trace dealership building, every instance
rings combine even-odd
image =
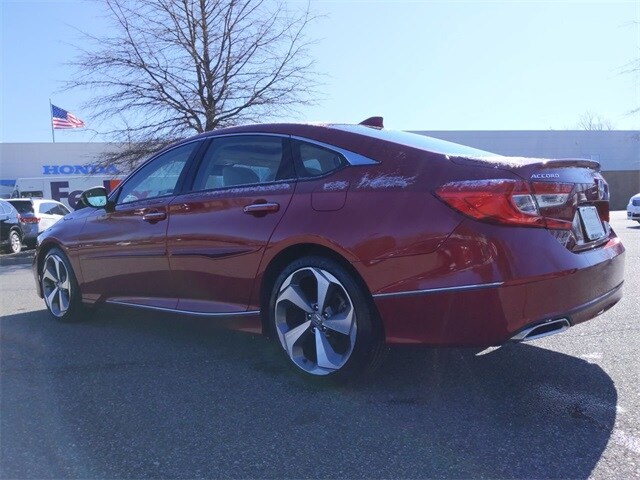
[[[562,158],[584,158],[598,161],[601,165],[601,170],[610,187],[612,209],[624,209],[629,198],[640,191],[640,131],[587,131],[549,130],[545,131],[415,131],[418,133],[474,147],[501,155],[534,157],[555,159]],[[85,175],[93,173],[115,175],[128,173],[113,168],[98,170],[92,166],[103,153],[119,148],[117,144],[92,142],[85,143],[0,143],[0,196],[5,197],[10,194],[17,178],[44,177],[53,179],[58,176]]]

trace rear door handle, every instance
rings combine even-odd
[[[279,211],[280,205],[277,203],[274,202],[270,203],[256,203],[248,205],[243,208],[244,213],[256,215],[271,213]]]
[[[155,211],[151,211],[153,212],[144,213],[142,217],[143,220],[151,223],[158,222],[158,221],[166,219],[167,216],[165,212]]]

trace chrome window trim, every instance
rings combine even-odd
[[[201,157],[201,160],[198,165],[194,174],[191,187],[189,190],[177,195],[185,195],[196,194],[206,192],[222,192],[236,188],[246,188],[266,186],[278,184],[294,183],[299,180],[294,170],[294,176],[286,179],[274,180],[267,182],[261,182],[248,184],[244,184],[199,190],[194,190],[196,179],[200,168],[204,162],[204,158],[209,147],[206,148]],[[224,138],[240,136],[267,136],[281,138],[290,138],[291,135],[262,133],[238,133],[236,134],[230,134],[212,135],[206,138],[213,141],[217,138]]]
[[[291,138],[291,135],[286,134],[274,133],[257,132],[253,133],[247,132],[239,132],[237,133],[215,134],[203,138],[209,139],[213,140],[217,138],[229,137],[238,136],[268,136],[284,138]]]
[[[403,296],[407,296],[427,294],[462,291],[490,288],[494,288],[503,285],[504,282],[492,282],[494,283],[477,284],[449,287],[443,287],[430,289],[409,291],[375,294],[372,296],[375,298],[379,298]]]
[[[335,152],[343,156],[351,166],[370,165],[378,165],[380,162],[360,154],[329,144],[315,140],[300,136],[275,133],[266,133],[262,132],[258,133],[242,132],[240,133],[234,133],[215,135],[213,135],[206,137],[211,139],[234,136],[271,136],[288,138],[316,145]]]
[[[186,314],[190,315],[223,318],[229,317],[246,316],[259,315],[261,311],[250,311],[236,312],[216,313],[200,312],[178,309],[138,304],[113,300],[108,300],[104,303],[129,307],[140,308],[165,312]]]

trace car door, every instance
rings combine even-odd
[[[83,294],[87,300],[108,299],[116,303],[137,304],[169,308],[175,308],[177,298],[171,280],[166,250],[166,238],[169,206],[184,181],[188,167],[202,142],[194,141],[174,148],[162,153],[147,163],[124,182],[111,199],[115,201],[115,206],[109,211],[99,208],[88,217],[80,235],[79,244],[79,256],[83,277]]]
[[[0,241],[4,242],[8,239],[9,233],[11,227],[10,218],[11,209],[6,205],[2,202],[0,202]]]
[[[213,138],[202,158],[189,193],[177,196],[171,201],[167,243],[170,264],[175,284],[179,285],[180,298],[178,309],[204,313],[220,313],[241,312],[247,310],[256,272],[267,244],[275,228],[287,209],[295,188],[295,180],[288,137],[267,135],[237,135]]]

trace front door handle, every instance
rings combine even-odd
[[[274,202],[269,203],[256,203],[248,205],[243,208],[244,213],[256,215],[263,215],[269,213],[273,213],[279,211],[280,205]]]
[[[158,222],[158,221],[166,219],[167,216],[165,212],[157,211],[151,211],[153,212],[144,213],[142,217],[143,220],[151,223]]]

